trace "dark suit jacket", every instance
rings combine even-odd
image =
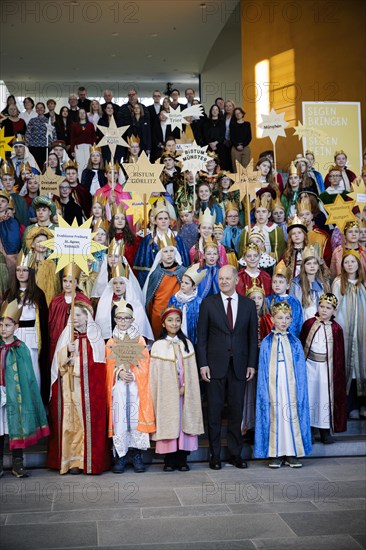
[[[149,105],[147,108],[148,111],[150,116],[150,121],[151,127],[153,127],[155,123],[155,121],[159,119],[159,114],[156,114],[155,108],[154,105]],[[160,111],[162,107],[160,104]]]
[[[222,378],[226,375],[229,364],[230,356],[232,355],[235,374],[239,380],[245,380],[247,368],[257,368],[258,338],[258,325],[256,309],[253,301],[239,295],[237,318],[233,332],[230,331],[224,305],[220,293],[204,298],[200,307],[197,336],[197,360],[199,368],[209,366],[212,378]]]

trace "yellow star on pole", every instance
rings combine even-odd
[[[271,138],[273,145],[276,141],[279,136],[286,137],[284,129],[288,126],[288,122],[284,118],[286,113],[278,113],[272,108],[269,115],[261,114],[262,122],[257,126],[263,130],[262,138],[267,137]]]
[[[304,138],[315,138],[320,142],[325,143],[328,134],[324,131],[317,128],[304,125],[298,120],[298,125],[294,127],[295,131],[293,135],[299,137],[299,140]]]
[[[246,169],[236,160],[236,166],[237,172],[232,174],[227,174],[227,176],[234,180],[234,185],[230,188],[230,192],[238,190],[240,191],[240,201],[246,196],[246,191],[247,187],[250,198],[254,198],[258,189],[261,187],[259,180],[261,174],[260,170],[253,170],[254,163],[252,158]]]
[[[123,165],[128,177],[127,183],[125,184],[124,191],[132,193],[137,193],[142,199],[145,194],[148,199],[152,193],[165,193],[165,189],[160,179],[160,176],[164,168],[163,164],[150,163],[146,153],[143,151],[136,163],[124,163]]]
[[[328,217],[325,223],[328,225],[331,224],[337,225],[341,232],[343,231],[345,224],[349,221],[357,221],[357,217],[353,214],[352,210],[355,205],[355,200],[349,201],[344,201],[340,194],[338,194],[333,204],[324,204],[324,207],[328,213]]]
[[[6,157],[6,152],[11,152],[12,148],[9,144],[14,138],[16,136],[7,136],[7,137],[4,135],[5,131],[5,127],[2,127],[0,131],[0,157],[4,159],[5,161]]]
[[[133,224],[136,225],[139,221],[144,219],[144,203],[141,199],[139,195],[135,193],[132,194],[132,199],[123,200],[123,202],[128,208],[125,215],[133,215]]]
[[[98,143],[98,147],[109,146],[111,152],[112,160],[113,160],[115,154],[116,148],[119,145],[125,147],[129,146],[127,142],[121,136],[128,130],[129,126],[125,126],[117,127],[114,117],[112,117],[108,127],[97,125],[97,128],[102,132],[103,136],[102,140]]]
[[[87,259],[94,260],[92,253],[108,248],[93,240],[96,233],[92,233],[91,227],[92,217],[79,226],[75,217],[71,226],[59,215],[58,220],[59,226],[52,230],[54,235],[52,239],[48,239],[41,244],[54,252],[46,259],[51,260],[56,259],[58,260],[56,272],[60,271],[72,262],[79,266],[84,273],[89,274]]]
[[[361,176],[360,176],[353,181],[351,183],[352,192],[347,194],[347,196],[352,198],[355,202],[355,206],[359,207],[361,214],[366,206],[366,186]]]
[[[65,180],[65,176],[59,176],[54,173],[50,167],[48,167],[45,173],[36,177],[39,184],[39,195],[45,195],[49,193],[59,195],[59,184]]]

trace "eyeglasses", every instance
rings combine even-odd
[[[125,322],[130,320],[133,318],[130,316],[128,317],[115,317],[116,320],[119,321]]]
[[[228,215],[227,218],[228,219],[238,218],[240,216],[238,215]]]
[[[343,176],[339,174],[335,174],[337,175],[330,175],[329,178],[340,178]]]

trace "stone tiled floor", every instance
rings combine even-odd
[[[366,463],[363,457],[336,458],[315,458],[304,460],[304,466],[300,471],[284,467],[277,471],[270,470],[265,461],[250,461],[248,470],[239,470],[227,465],[218,473],[208,469],[207,463],[194,463],[189,473],[163,473],[161,465],[151,465],[145,474],[135,474],[130,470],[120,476],[107,472],[101,476],[62,476],[47,470],[32,470],[29,479],[17,480],[7,471],[0,482],[0,547],[9,550],[59,548],[78,549],[114,548],[145,550],[216,550],[256,549],[353,550],[365,548],[366,521],[365,502]]]

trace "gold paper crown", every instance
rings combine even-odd
[[[225,209],[226,215],[229,211],[234,210],[239,212],[239,207],[237,203],[238,202],[227,200],[225,205]]]
[[[273,276],[279,275],[284,276],[287,280],[288,278],[288,270],[283,260],[281,260],[275,267]]]
[[[301,228],[306,232],[307,232],[307,229],[305,225],[298,216],[295,215],[293,218],[288,220],[288,231],[296,227],[300,227]]]
[[[117,265],[112,267],[112,278],[121,277],[125,277],[126,275],[126,270],[122,262],[119,262]]]
[[[317,249],[314,245],[307,245],[302,252],[301,256],[302,262],[310,258],[315,258],[319,263],[321,259],[319,253]]]
[[[220,230],[224,231],[224,228],[222,223],[217,223],[216,225],[216,222],[213,226],[213,230],[215,231],[216,230]]]
[[[79,279],[81,271],[81,269],[78,265],[74,263],[69,263],[63,270],[63,278],[71,278],[74,273],[74,279]]]
[[[4,198],[9,202],[10,202],[10,198],[11,198],[9,194],[5,189],[1,189],[3,190],[0,190],[0,197]]]
[[[298,175],[298,172],[296,167],[293,161],[291,161],[289,169],[289,177],[291,176]]]
[[[4,301],[1,307],[0,314],[0,318],[9,318],[15,322],[13,323],[18,323],[21,316],[22,311],[22,307],[19,308],[19,306],[17,301],[16,299],[9,303],[7,302],[9,301]]]
[[[12,145],[14,146],[16,144],[21,144],[25,146],[26,146],[25,137],[21,134],[16,134],[15,138],[13,140]]]
[[[16,267],[25,267],[29,268],[33,266],[34,260],[33,255],[29,252],[26,256],[22,250],[18,253],[17,258]]]
[[[214,152],[213,151],[209,151],[208,153],[207,151],[207,155],[212,159],[215,160],[216,163],[218,163],[219,159],[218,155]]]
[[[193,205],[188,201],[182,201],[178,206],[178,210],[179,214],[188,213],[192,213],[193,211]]]
[[[319,303],[325,302],[330,304],[336,309],[338,305],[338,300],[336,296],[334,294],[330,293],[326,293],[322,295],[321,295],[319,299]]]
[[[106,162],[105,167],[105,173],[107,173],[113,170],[113,168],[115,172],[118,172],[120,167],[118,163],[117,162],[114,164],[111,162]]]
[[[30,166],[29,162],[25,162],[27,163],[21,163],[19,168],[20,172],[20,173],[24,171],[30,171],[30,172],[32,171],[31,164]]]
[[[303,196],[302,194],[300,201],[297,201],[296,204],[296,208],[297,214],[300,214],[300,212],[307,211],[313,212],[312,211],[311,202],[309,196],[305,194]]]
[[[14,170],[13,166],[6,162],[4,162],[1,168],[1,172],[2,176],[9,175],[14,176]]]
[[[92,205],[96,204],[97,203],[104,207],[105,207],[107,201],[107,197],[104,196],[100,194],[99,195],[95,195],[93,196]]]
[[[123,255],[122,251],[122,247],[121,244],[118,244],[115,238],[113,238],[108,247],[108,255]]]
[[[45,235],[47,239],[52,239],[54,236],[52,232],[46,227],[36,226],[32,226],[28,231],[25,237],[26,247],[28,250],[32,250],[31,249],[34,239],[41,235]]]
[[[99,218],[95,223],[93,227],[93,232],[95,232],[99,229],[101,229],[105,231],[107,233],[109,228],[109,224],[107,220],[105,219]]]
[[[136,136],[132,134],[132,135],[127,138],[127,141],[130,146],[133,144],[140,144],[140,140],[139,136]]]
[[[253,227],[255,228],[252,228],[249,234],[249,239],[254,236],[259,238],[264,244],[265,240],[265,236],[263,231],[257,227]]]
[[[284,312],[292,314],[292,310],[290,305],[289,305],[287,301],[282,301],[274,304],[271,308],[271,312],[272,316],[274,316],[279,312]]]
[[[131,315],[133,318],[134,314],[134,313],[131,305],[124,300],[120,300],[119,302],[114,302],[114,303],[117,307],[114,313],[115,318],[118,314],[120,314],[125,313]]]
[[[348,229],[353,228],[359,228],[360,226],[359,222],[356,220],[352,220],[350,221],[349,221],[345,224],[343,232],[345,233]]]
[[[342,168],[335,164],[336,165],[330,165],[328,169],[328,174],[333,171],[338,171],[342,172]]]
[[[294,162],[295,166],[300,162],[304,162],[307,166],[309,162],[305,157],[304,158],[301,154],[297,154],[295,159]]]
[[[209,247],[213,247],[218,248],[218,244],[216,239],[215,238],[215,237],[208,236],[206,239],[203,239],[203,246],[204,250]]]
[[[113,204],[111,208],[111,212],[112,216],[115,216],[117,214],[123,214],[126,218],[126,210],[122,203],[118,204],[120,205]]]
[[[94,153],[95,152],[97,152],[101,154],[102,150],[100,146],[99,148],[95,143],[91,146],[90,147],[89,151],[90,155]]]
[[[216,217],[216,213],[211,214],[210,208],[206,207],[206,208],[202,213],[202,210],[200,210],[199,215],[199,225],[205,223],[213,225],[215,223]]]
[[[265,296],[265,292],[264,288],[260,282],[258,278],[253,278],[252,281],[252,285],[251,287],[247,289],[246,294],[248,296],[253,293],[255,292],[259,292],[264,296]]]
[[[272,211],[279,209],[281,209],[285,211],[285,207],[283,203],[282,202],[278,196],[275,201],[272,202]]]
[[[315,159],[315,156],[313,152],[314,151],[312,151],[308,149],[305,151],[305,156],[309,154],[313,156]]]
[[[248,251],[253,250],[260,254],[260,250],[257,244],[250,242],[244,247],[244,253],[245,255]]]
[[[357,250],[351,249],[347,249],[343,251],[342,261],[346,256],[350,255],[354,256],[359,262],[359,263],[361,262],[361,258],[360,254]]]
[[[334,156],[334,160],[338,155],[342,154],[346,156],[347,159],[347,155],[344,150],[340,149],[342,150],[339,150],[335,151]]]
[[[270,211],[271,211],[273,207],[272,202],[272,198],[268,198],[264,193],[262,196],[258,197],[256,197],[255,202],[255,209],[260,207],[265,208]]]
[[[176,247],[176,240],[173,233],[172,232],[170,236],[166,235],[168,234],[163,234],[162,237],[157,236],[157,244],[159,249],[161,249],[167,247]]]
[[[152,214],[154,217],[155,218],[161,212],[166,212],[169,216],[169,211],[167,206],[166,205],[164,200],[159,200],[151,207]]]
[[[78,163],[76,161],[72,161],[70,158],[63,166],[65,172],[68,169],[73,169],[77,170],[78,168]]]
[[[184,274],[193,280],[194,284],[198,285],[205,277],[207,273],[207,271],[206,270],[198,271],[200,268],[200,264],[198,263],[194,263],[196,264],[193,264],[186,270]]]

